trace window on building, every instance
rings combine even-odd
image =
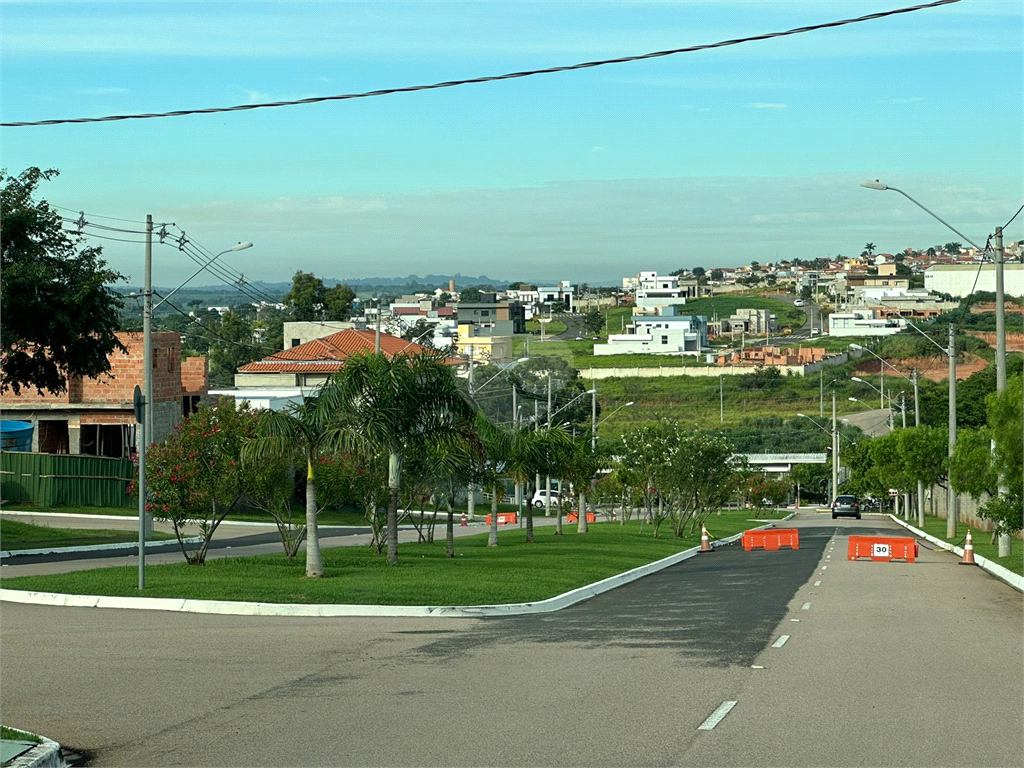
[[[661,338],[661,344],[663,345],[667,345],[668,343],[668,336],[666,335],[662,335]]]
[[[291,347],[295,347],[300,345],[300,339],[294,338],[292,339],[291,340]]]

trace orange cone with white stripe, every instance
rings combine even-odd
[[[713,551],[712,547],[711,547],[709,535],[707,531],[706,526],[702,524],[701,541],[700,548],[700,552],[709,552]]]
[[[970,529],[968,529],[965,542],[963,558],[959,564],[964,564],[971,565],[975,564],[973,543]]]

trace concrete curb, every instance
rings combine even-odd
[[[6,559],[21,556],[63,553],[138,549],[138,542],[122,542],[106,544],[68,547],[55,547],[25,550],[8,550],[0,551],[0,559]],[[179,542],[175,539],[170,540],[146,541],[146,548],[177,546]],[[202,541],[202,537],[191,537],[184,540],[185,544],[196,544]]]
[[[984,570],[1020,592],[1024,592],[1024,577],[976,553],[974,557],[976,564]],[[965,549],[950,544],[914,527],[893,515],[889,514],[890,518],[899,525],[914,533],[915,535],[928,541],[943,549],[962,557]]]
[[[41,742],[20,755],[5,766],[5,768],[65,768],[67,764],[63,757],[59,743],[40,736]]]
[[[112,608],[143,610],[157,610],[225,615],[323,617],[413,617],[480,618],[549,613],[563,609],[701,554],[698,546],[545,600],[529,603],[470,606],[411,606],[319,604],[312,605],[199,600],[171,598],[121,597],[65,594],[5,589],[0,588],[0,601],[67,607]],[[728,545],[742,539],[743,532],[714,542],[718,545]],[[772,527],[777,520],[749,530],[759,530]],[[789,520],[795,513],[781,519]]]

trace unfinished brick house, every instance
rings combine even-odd
[[[732,365],[771,366],[794,366],[811,364],[823,360],[828,356],[826,350],[822,348],[811,348],[795,347],[783,349],[778,347],[754,347],[732,352],[718,357],[716,363],[721,366]]]
[[[29,421],[35,425],[31,451],[120,457],[130,455],[136,448],[136,426],[133,404],[134,387],[143,383],[143,337],[141,333],[118,333],[118,338],[127,349],[127,353],[116,351],[110,355],[110,373],[96,379],[74,378],[69,380],[67,390],[60,395],[38,394],[34,388],[22,388],[21,394],[5,393],[0,404],[3,419]],[[177,332],[153,332],[154,435],[149,438],[150,442],[160,442],[168,436],[182,417],[194,411],[208,390],[208,370],[205,356],[181,360],[181,339]]]

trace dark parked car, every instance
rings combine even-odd
[[[853,516],[857,519],[861,519],[861,506],[856,496],[852,495],[840,495],[835,498],[832,507],[832,518],[835,519],[840,516]]]

